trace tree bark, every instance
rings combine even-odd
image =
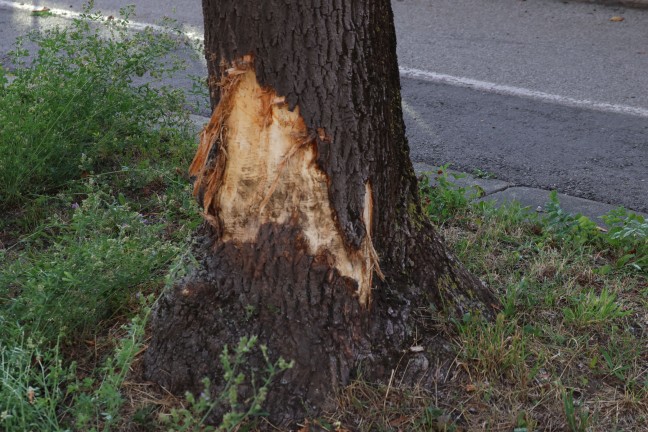
[[[203,0],[205,43],[214,116],[204,130],[190,173],[194,180],[194,193],[204,209],[205,226],[197,236],[195,252],[202,267],[180,282],[159,301],[152,323],[152,339],[145,357],[147,377],[173,392],[200,391],[203,376],[217,383],[222,372],[218,359],[224,345],[235,346],[241,336],[258,335],[272,357],[294,360],[295,366],[274,381],[266,405],[272,422],[284,426],[332,406],[331,395],[359,374],[369,380],[387,380],[400,362],[403,382],[432,382],[427,366],[451,351],[436,328],[441,317],[477,312],[489,317],[498,303],[490,291],[453,257],[422,212],[402,116],[395,33],[389,0]],[[255,353],[247,366],[250,373],[263,368],[264,359]]]

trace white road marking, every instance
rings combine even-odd
[[[482,81],[464,77],[460,77],[402,66],[398,68],[402,77],[417,79],[426,81],[464,87],[491,93],[527,98],[561,105],[636,116],[648,118],[648,109],[588,100],[581,100],[534,90]],[[37,6],[17,3],[13,1],[0,0],[0,8],[5,8],[21,10],[31,12],[42,9],[44,5]],[[147,27],[157,31],[165,31],[165,28],[158,25],[134,21],[130,21],[128,26],[135,30],[143,30]],[[80,18],[83,14],[73,11],[54,8],[50,8],[50,13],[66,18]],[[192,40],[203,42],[203,36],[195,32],[184,32],[185,36]]]
[[[487,82],[464,77],[459,77],[406,67],[399,67],[400,74],[404,77],[474,89],[487,92],[533,99],[545,102],[575,107],[622,114],[644,117],[648,117],[648,109],[623,105],[612,104],[608,103],[589,100],[581,100],[524,88],[505,85]]]

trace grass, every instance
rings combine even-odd
[[[448,371],[431,369],[439,378],[434,389],[406,389],[356,382],[339,395],[339,409],[322,418],[332,431],[336,420],[354,431],[453,430],[523,431],[542,430],[599,431],[639,431],[648,429],[648,334],[646,330],[648,297],[648,270],[643,264],[648,254],[648,237],[644,233],[645,220],[622,209],[615,210],[606,217],[608,229],[602,230],[586,217],[564,213],[553,194],[546,218],[515,204],[498,208],[489,203],[472,204],[464,200],[467,190],[437,180],[435,188],[422,185],[423,203],[435,203],[427,207],[449,244],[468,268],[499,293],[503,306],[493,323],[468,315],[448,328],[447,333],[455,342],[457,357]],[[436,175],[447,178],[443,166]]]
[[[40,48],[34,58],[18,45],[11,68],[0,70],[0,253],[0,429],[9,431],[210,430],[203,422],[217,403],[229,405],[230,413],[214,430],[242,430],[253,427],[263,412],[264,385],[247,409],[236,398],[236,387],[243,379],[237,369],[251,349],[262,349],[251,336],[218,358],[229,375],[230,387],[217,402],[204,394],[175,398],[140,380],[140,357],[147,344],[146,323],[156,298],[172,281],[191,270],[192,261],[187,244],[201,219],[190,193],[186,172],[196,143],[187,121],[183,94],[154,84],[160,73],[172,73],[179,68],[172,55],[182,41],[173,34],[126,33],[127,14],[103,24],[102,17],[89,11],[69,29],[30,34],[24,45]],[[456,358],[446,371],[431,366],[430,373],[439,374],[434,388],[401,388],[396,381],[383,386],[358,379],[340,393],[336,409],[308,423],[326,430],[398,431],[403,430],[494,430],[511,431],[552,430],[644,430],[648,428],[648,277],[648,222],[620,208],[606,216],[607,230],[600,230],[590,219],[565,213],[554,195],[543,218],[517,205],[497,208],[488,203],[470,204],[470,191],[454,184],[445,167],[440,167],[434,188],[424,184],[421,191],[425,210],[467,267],[498,292],[503,305],[493,323],[469,315],[443,326],[455,346]],[[290,363],[268,361],[266,383]]]
[[[279,372],[292,366],[285,360],[268,361],[254,398],[245,405],[234,397],[245,378],[238,370],[250,351],[260,349],[254,337],[245,339],[218,358],[230,379],[221,399],[210,400],[207,381],[204,394],[176,399],[155,390],[138,378],[140,357],[146,346],[146,326],[153,305],[164,288],[189,271],[191,235],[202,220],[192,197],[186,171],[194,152],[196,138],[189,120],[184,93],[163,86],[159,80],[182,69],[173,54],[185,43],[169,21],[166,32],[127,32],[127,23],[134,10],[126,8],[118,19],[105,20],[88,5],[82,18],[73,21],[71,27],[32,33],[18,41],[8,69],[0,68],[0,206],[4,209],[0,221],[0,391],[0,429],[4,431],[217,430],[240,430],[243,423],[253,425],[260,415],[269,382]],[[205,425],[206,418],[216,405],[229,409],[218,428]]]

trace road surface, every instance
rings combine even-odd
[[[635,210],[648,212],[648,11],[547,0],[393,0],[398,40],[398,51],[402,74],[403,105],[413,160],[431,165],[450,163],[457,169],[469,172],[478,169],[518,185],[554,189],[571,195],[623,206]],[[25,8],[45,6],[72,13],[81,11],[82,0],[17,2],[0,0],[0,62],[14,36],[32,28],[64,23],[62,18],[33,18]],[[152,23],[166,15],[173,16],[187,33],[197,37],[203,33],[200,0],[137,1],[137,22]],[[118,0],[98,1],[95,6],[107,15],[117,15],[119,7],[132,2]],[[204,75],[204,63],[190,63],[190,74]],[[176,85],[187,86],[190,80],[179,76]],[[609,21],[612,16],[623,16],[622,22]]]

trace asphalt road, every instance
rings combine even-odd
[[[608,7],[551,0],[393,0],[398,38],[398,51],[401,67],[421,71],[414,80],[406,73],[402,78],[404,109],[413,160],[434,165],[451,162],[456,169],[468,171],[479,169],[518,185],[555,189],[571,195],[624,206],[634,210],[648,212],[648,11]],[[151,23],[168,14],[177,19],[185,31],[198,35],[202,34],[202,19],[199,0],[148,0],[137,2],[137,21]],[[33,18],[28,12],[3,8],[4,0],[0,0],[0,59],[15,35],[31,28],[65,22],[57,18]],[[82,0],[39,1],[30,4],[80,12]],[[127,0],[97,0],[96,7],[113,16]],[[191,74],[204,75],[204,66],[198,62],[189,64]],[[190,80],[180,76],[176,85],[187,86]],[[623,22],[610,22],[611,16],[624,16]]]

